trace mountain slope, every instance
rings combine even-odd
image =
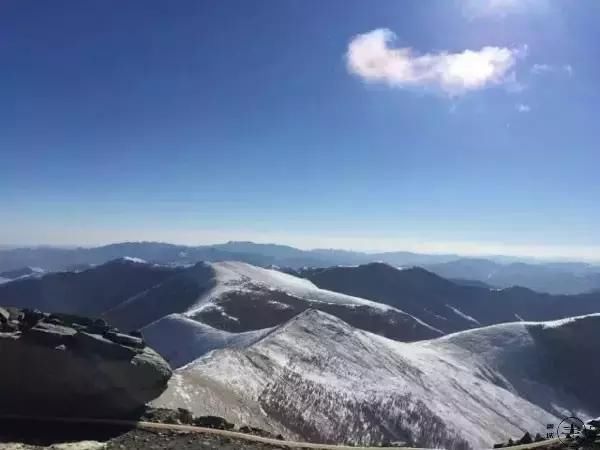
[[[141,329],[146,342],[166,359],[175,367],[180,367],[215,349],[245,347],[261,339],[273,330],[270,328],[239,333],[232,333],[214,328],[180,314],[171,314],[147,325]]]
[[[217,350],[178,370],[171,386],[156,403],[169,406],[182,405],[203,413],[205,402],[219,406],[230,420],[239,419],[238,413],[248,419],[247,412],[239,409],[240,401],[250,409],[264,411],[256,418],[262,423],[269,422],[273,428],[293,433],[309,440],[331,442],[378,443],[384,441],[404,441],[425,447],[464,448],[485,448],[510,436],[520,436],[526,431],[542,431],[547,423],[557,423],[558,417],[570,411],[585,417],[599,414],[600,399],[587,397],[577,390],[576,380],[584,384],[600,377],[600,364],[587,365],[587,361],[563,365],[561,371],[543,375],[548,368],[561,363],[561,355],[551,351],[558,343],[566,347],[584,344],[597,355],[600,350],[600,315],[552,323],[512,323],[468,331],[424,342],[402,343],[359,330],[321,311],[309,310],[280,326],[258,341],[244,348]],[[228,410],[232,397],[239,408]],[[582,377],[581,372],[585,366],[588,373]]]
[[[30,278],[34,278],[43,276],[45,272],[43,269],[30,267],[24,267],[18,269],[2,272],[0,274],[0,284],[6,283],[12,281],[25,279]]]
[[[265,269],[238,262],[223,262],[219,263],[201,263],[191,267],[149,290],[131,298],[107,312],[105,316],[109,322],[122,329],[135,329],[143,327],[173,313],[180,314],[218,329],[230,332],[244,332],[272,327],[282,323],[308,308],[316,308],[338,316],[358,327],[397,339],[409,341],[429,338],[441,335],[440,331],[396,308],[359,298],[317,288],[312,282],[277,271]]]
[[[7,305],[28,308],[37,308],[44,311],[61,312],[91,316],[96,316],[122,302],[131,296],[147,289],[171,277],[183,269],[163,267],[142,263],[133,259],[122,258],[94,268],[77,273],[71,272],[52,273],[36,279],[29,278],[15,281],[0,285],[0,305]]]
[[[493,324],[518,320],[551,320],[566,317],[600,312],[600,293],[594,293],[569,296],[552,296],[548,294],[542,294],[523,288],[491,289],[484,287],[454,283],[421,268],[399,269],[380,263],[373,263],[355,267],[335,267],[324,269],[307,269],[299,273],[322,288],[366,298],[396,307],[447,333]]]

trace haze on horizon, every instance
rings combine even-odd
[[[558,261],[600,263],[600,247],[575,248],[525,245],[512,245],[484,242],[413,242],[396,239],[349,237],[290,236],[267,233],[240,234],[241,238],[230,239],[230,235],[218,232],[212,233],[201,233],[195,232],[185,233],[177,232],[152,235],[144,233],[133,235],[120,235],[120,239],[95,240],[83,243],[71,241],[59,242],[46,241],[29,243],[7,244],[0,243],[0,249],[39,247],[43,246],[64,248],[87,247],[94,247],[127,242],[157,242],[188,246],[214,245],[232,241],[265,244],[285,245],[304,250],[320,249],[354,251],[368,253],[395,252],[410,252],[422,254],[456,255],[462,257],[502,257],[533,261]],[[171,240],[160,237],[171,236]]]
[[[600,113],[600,61],[593,57],[597,51],[600,4],[591,0],[571,3],[542,0],[436,0],[425,3],[381,0],[376,9],[359,0],[332,0],[326,7],[302,8],[302,2],[270,0],[251,3],[231,1],[209,2],[108,1],[86,4],[73,0],[45,3],[26,1],[4,3],[0,8],[0,61],[0,245],[97,245],[126,241],[158,241],[194,245],[239,240],[292,245],[301,248],[334,248],[365,251],[406,251],[477,256],[498,255],[600,262],[600,184],[598,180],[600,129],[595,122]]]

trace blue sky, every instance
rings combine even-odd
[[[280,242],[305,247],[337,247],[372,250],[393,249],[474,254],[494,253],[600,259],[600,183],[597,179],[600,165],[600,59],[600,3],[593,1],[500,0],[388,1],[311,0],[211,1],[53,1],[7,0],[0,5],[0,238],[2,244],[98,244],[123,240],[159,240],[192,244],[237,239]]]

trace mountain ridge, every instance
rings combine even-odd
[[[280,432],[296,434],[308,439],[330,442],[374,443],[386,440],[403,440],[423,447],[466,448],[484,448],[507,437],[543,429],[546,423],[556,422],[563,413],[576,411],[586,417],[600,408],[600,399],[578,399],[572,385],[550,380],[537,381],[537,373],[545,369],[544,363],[554,363],[542,342],[531,334],[546,330],[544,323],[512,323],[466,331],[447,337],[412,343],[402,343],[358,329],[322,311],[309,310],[300,314],[259,340],[244,348],[216,350],[177,370],[173,384],[156,403],[163,405],[184,405],[203,409],[195,400],[197,388],[212,404],[222,402],[220,411],[227,410],[227,393],[244,400],[249,407],[265,411],[260,421],[267,421]],[[582,321],[591,321],[595,339],[600,333],[600,314],[546,324],[550,330],[578,332]],[[467,344],[480,341],[487,334],[485,347],[476,352]],[[571,377],[585,366],[585,361],[574,367],[569,367],[568,373]],[[600,376],[600,365],[589,366],[590,377]],[[597,352],[600,340],[594,339],[589,343]],[[219,391],[212,391],[213,383],[218,383]]]
[[[462,257],[458,255],[431,255],[406,252],[391,252],[369,253],[330,249],[303,250],[279,244],[260,244],[248,241],[230,241],[223,244],[189,246],[155,242],[125,242],[96,247],[59,248],[47,247],[0,249],[0,271],[12,270],[27,266],[37,266],[49,271],[65,270],[71,267],[100,264],[119,257],[130,256],[161,264],[193,264],[202,260],[213,262],[231,260],[243,261],[254,265],[286,267],[297,269],[304,267],[325,267],[339,265],[353,265],[379,261],[395,266],[421,266],[446,278],[479,281],[498,288],[520,285],[540,291],[545,291],[556,294],[570,294],[586,292],[600,288],[600,266],[586,263],[544,262],[532,262],[528,259],[500,257],[478,258]]]
[[[396,307],[418,318],[447,333],[480,326],[491,325],[498,322],[510,322],[516,320],[551,320],[575,315],[588,314],[600,311],[600,295],[592,293],[567,296],[538,293],[524,287],[513,287],[502,289],[494,289],[472,285],[459,284],[443,278],[422,268],[398,269],[382,263],[372,263],[365,265],[350,267],[337,267],[300,270],[295,273],[306,277],[322,288],[367,298]]]
[[[277,271],[258,267],[239,262],[198,263],[159,285],[116,306],[104,315],[109,322],[122,329],[132,329],[141,328],[169,314],[177,313],[227,332],[244,332],[272,327],[288,320],[303,310],[310,308],[322,309],[344,318],[357,326],[386,334],[397,339],[416,340],[441,335],[441,331],[395,307],[382,304],[366,299],[321,289],[308,280]]]
[[[306,309],[316,308],[334,315],[359,328],[402,341],[426,339],[461,330],[516,320],[550,320],[600,311],[600,293],[560,296],[536,293],[524,288],[493,289],[460,285],[420,268],[398,269],[382,263],[372,263],[363,266],[314,269],[297,272],[312,280],[239,262],[204,262],[186,267],[163,266],[144,262],[134,257],[125,257],[76,273],[50,273],[38,279],[22,280],[0,285],[0,303],[52,311],[102,316],[119,329],[130,330],[142,328],[174,313],[227,333],[241,333],[271,328],[284,322]],[[189,356],[176,357],[179,364],[188,360]],[[177,322],[185,329],[191,323],[184,321]]]

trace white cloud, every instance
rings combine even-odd
[[[567,76],[572,76],[574,71],[572,66],[569,64],[565,64],[561,66],[558,66],[546,64],[534,64],[531,68],[532,74],[537,75],[541,75],[547,73],[563,73],[569,75]]]
[[[521,113],[527,113],[531,111],[531,107],[529,105],[521,103],[520,103],[516,105],[516,107],[517,111]]]
[[[505,84],[514,80],[514,68],[518,59],[526,54],[526,47],[519,49],[489,46],[476,50],[467,50],[457,53],[452,53],[445,51],[434,53],[418,54],[408,47],[396,48],[391,46],[396,37],[392,31],[382,28],[355,36],[349,44],[346,56],[349,71],[368,82],[381,83],[400,88],[422,87],[439,89],[451,95],[456,95],[497,85]]]
[[[547,64],[534,64],[531,69],[532,74],[540,74],[553,71],[554,69],[553,67]]]

